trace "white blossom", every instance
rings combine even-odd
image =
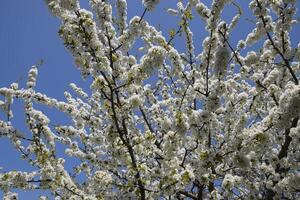
[[[74,9],[78,8],[78,1],[76,0],[60,0],[60,5],[63,9],[70,10],[76,10]]]
[[[143,0],[143,4],[147,9],[152,10],[154,9],[156,5],[161,1],[159,0]]]
[[[167,12],[171,15],[175,15],[174,16],[178,15],[179,11],[178,13],[178,10],[173,9],[169,8],[168,10],[167,8]]]
[[[219,76],[223,77],[225,74],[227,67],[228,62],[230,58],[230,53],[227,47],[225,46],[220,45],[217,49],[215,54],[215,58],[214,69],[216,75]]]
[[[5,193],[3,197],[3,200],[17,200],[18,198],[18,194],[17,193],[9,192],[7,193]]]

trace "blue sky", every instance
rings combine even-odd
[[[25,84],[28,71],[31,65],[38,63],[42,58],[45,62],[40,69],[38,79],[36,90],[40,92],[45,93],[49,96],[63,100],[63,92],[68,89],[68,84],[73,82],[87,89],[90,81],[83,81],[80,76],[79,72],[74,66],[72,58],[65,48],[57,33],[60,23],[58,19],[51,15],[43,1],[31,0],[10,0],[1,2],[0,13],[0,87],[7,86],[13,82],[19,81],[22,88]],[[154,12],[146,14],[145,19],[151,24],[158,28],[161,23],[161,29],[166,36],[170,28],[177,28],[178,18],[165,14],[164,8],[176,8],[176,0],[162,0],[162,2]],[[4,171],[11,170],[29,170],[32,168],[19,159],[19,154],[13,149],[11,145],[6,139],[0,138],[0,166],[4,167]],[[245,13],[238,25],[239,28],[234,31],[232,37],[232,42],[235,46],[238,39],[244,39],[249,31],[255,26],[245,19],[251,17],[247,8],[247,0],[239,0],[237,1],[244,9]],[[204,29],[204,24],[197,15],[192,22],[196,49],[198,54],[201,46],[201,41],[207,34]],[[16,106],[14,107],[15,117],[14,122],[16,126],[23,130],[28,132],[24,124],[24,118],[22,115],[22,102],[16,100]],[[140,0],[128,0],[129,8],[129,18],[136,15],[140,15],[143,11],[143,7]],[[45,112],[49,113],[51,119],[55,122],[65,123],[68,119],[54,111],[42,108]],[[22,192],[19,199],[36,199],[40,192]],[[295,36],[300,33],[300,26],[298,23],[293,29],[291,37],[294,42],[292,46],[296,46],[299,39]],[[227,20],[233,17],[236,13],[236,9],[227,8],[223,15]],[[184,50],[185,46],[178,38],[175,42],[178,49]],[[82,1],[83,7],[87,7],[87,0]],[[3,114],[0,114],[0,118],[3,119]],[[202,2],[211,2],[207,0]],[[296,6],[299,7],[299,1]],[[133,54],[137,52],[132,51]]]

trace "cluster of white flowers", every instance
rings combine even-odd
[[[126,29],[123,33],[118,39],[118,40],[122,45],[121,49],[124,51],[124,52],[129,50],[134,43],[136,38],[137,38],[141,35],[142,31],[144,28],[145,24],[144,22],[140,22],[140,18],[136,16],[130,20],[128,29]]]
[[[226,0],[222,1],[214,0],[211,6],[211,13],[208,20],[207,21],[207,29],[210,30],[216,29],[219,22],[220,17],[221,13],[224,8],[225,5],[233,1],[231,0]],[[206,10],[205,8],[202,10]]]
[[[79,5],[79,4],[78,0],[60,0],[59,2],[60,6],[64,9],[72,11],[70,10],[73,10],[78,9]]]
[[[11,189],[18,187],[24,189],[34,189],[35,187],[30,181],[34,180],[34,178],[39,174],[36,172],[31,172],[31,173],[15,171],[11,171],[7,173],[0,173],[0,181],[1,187],[0,185],[1,190],[5,192],[6,193],[4,196],[8,195],[7,196],[7,199],[14,199],[14,195],[15,196],[15,200],[19,196],[15,193],[10,192]]]
[[[143,104],[143,101],[139,95],[132,95],[128,100],[130,105],[134,108],[136,108]]]
[[[196,10],[199,15],[204,19],[207,19],[210,15],[210,11],[207,7],[203,2],[199,2],[196,6]]]
[[[227,45],[219,45],[217,49],[216,48],[215,57],[214,69],[216,76],[224,77],[227,68],[228,62],[230,58],[230,54],[229,49],[225,46]]]
[[[77,87],[76,84],[72,83],[71,82],[70,86],[76,93],[77,95],[85,99],[89,98],[88,97],[88,94],[85,93],[82,88]]]
[[[28,78],[27,85],[28,88],[33,88],[36,84],[36,79],[38,74],[37,67],[35,66],[33,66],[30,70],[28,74]]]
[[[0,88],[0,107],[4,114],[0,121],[0,137],[7,137],[25,160],[37,170],[32,172],[11,171],[0,173],[0,189],[4,191],[4,199],[18,199],[15,188],[32,190],[37,189],[48,190],[55,199],[84,199],[88,200],[111,199],[210,199],[299,199],[299,136],[300,90],[299,83],[300,61],[299,44],[294,45],[289,33],[295,22],[296,0],[269,1],[251,0],[249,6],[257,22],[255,28],[245,37],[234,41],[230,38],[242,15],[241,7],[231,0],[213,0],[210,6],[200,0],[179,1],[166,11],[179,21],[177,31],[171,30],[168,41],[161,31],[147,22],[148,12],[156,8],[160,0],[142,0],[145,9],[142,16],[127,17],[127,0],[106,1],[100,0],[90,0],[91,12],[81,8],[78,0],[46,0],[49,10],[62,21],[59,33],[83,77],[91,79],[90,91],[85,91],[74,83],[70,84],[71,91],[64,93],[66,101],[60,101],[35,91],[39,66],[33,66],[29,71],[25,89],[15,82],[6,88]],[[19,130],[12,119],[15,98],[23,100],[28,131],[24,133]],[[193,26],[194,12],[199,14],[205,25],[208,34],[202,42],[202,48],[197,49]],[[62,112],[70,119],[54,125],[55,120],[48,116],[37,105],[47,106]],[[237,12],[231,20],[223,19],[223,13],[231,6],[237,7]],[[184,37],[183,52],[175,48],[180,36]],[[262,38],[266,39],[262,44],[257,42]],[[135,49],[139,49],[138,55],[134,56]],[[41,196],[41,200],[51,197]]]
[[[103,31],[107,31],[110,32],[114,31],[114,27],[112,25],[112,6],[108,3],[106,1],[98,0],[89,0],[90,4],[93,10],[96,14],[99,24],[99,25]]]
[[[241,177],[235,176],[231,174],[226,174],[224,178],[222,183],[222,187],[232,189],[235,185],[237,182],[241,181]]]
[[[154,9],[156,5],[161,1],[159,0],[143,0],[143,4],[147,9],[152,10]]]
[[[155,68],[161,67],[164,63],[166,51],[162,47],[158,46],[154,46],[149,49],[147,54],[141,58],[140,64],[138,64],[135,66],[132,67],[137,71],[137,73],[136,75],[140,77],[137,79],[144,77],[149,77],[152,73]]]
[[[274,68],[276,69],[273,69],[265,79],[264,78],[263,85],[267,87],[271,84],[275,82],[276,82],[276,81],[280,74],[280,72],[278,68]]]
[[[126,0],[117,0],[116,4],[117,6],[118,11],[118,15],[120,19],[119,24],[121,31],[121,32],[126,28],[127,24],[127,4]]]
[[[167,12],[171,15],[175,15],[174,16],[178,15],[179,11],[178,13],[178,10],[173,9],[169,8],[168,10],[167,8]]]
[[[18,194],[13,192],[8,192],[4,194],[3,199],[4,200],[17,200],[18,198]]]
[[[285,93],[282,94],[280,99],[279,102],[279,106],[281,114],[280,119],[283,122],[279,123],[285,126],[283,127],[285,127],[289,126],[289,122],[291,118],[292,119],[296,117],[299,117],[300,113],[300,86],[298,85],[296,86],[292,86],[286,89]]]
[[[106,184],[110,184],[112,182],[112,178],[110,174],[109,174],[105,171],[96,171],[94,175],[94,180],[99,183]]]

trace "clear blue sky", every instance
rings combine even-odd
[[[82,81],[79,73],[74,66],[71,56],[64,47],[62,42],[58,36],[57,32],[60,24],[59,20],[52,16],[45,5],[43,0],[3,0],[0,5],[0,87],[7,86],[11,83],[19,80],[22,88],[25,85],[28,69],[42,58],[45,61],[39,71],[38,81],[36,90],[45,93],[49,96],[63,100],[63,92],[68,89],[68,83],[73,82],[87,89],[90,81]],[[152,13],[147,13],[145,19],[157,27],[160,23],[162,31],[167,35],[167,30],[171,28],[177,28],[178,19],[165,14],[164,9],[169,7],[176,8],[176,0],[161,0],[159,7]],[[28,170],[32,169],[26,162],[19,159],[19,154],[13,149],[11,145],[6,139],[0,138],[0,166],[4,167],[4,171],[13,170]],[[241,20],[238,25],[239,28],[233,33],[232,42],[235,46],[238,39],[244,39],[253,26],[246,18],[251,17],[247,6],[248,0],[237,0],[238,3],[242,4],[246,15]],[[203,28],[204,24],[197,15],[192,22],[194,34],[196,50],[200,48],[202,39],[207,35]],[[16,117],[13,122],[22,130],[27,131],[24,125],[24,119],[22,115],[22,105],[20,101],[16,101],[16,105],[14,109]],[[129,8],[129,18],[136,15],[141,15],[143,8],[140,0],[128,0]],[[50,111],[46,109],[54,123],[59,122],[63,123],[68,120],[54,111]],[[19,199],[36,199],[40,192],[22,192]],[[300,33],[300,26],[298,23],[292,33],[292,38],[294,47],[300,40],[295,36]],[[223,15],[227,20],[236,14],[235,9],[227,9]],[[184,46],[179,40],[175,40],[178,48],[183,50]],[[82,7],[87,7],[87,0],[83,0]],[[3,119],[3,114],[0,114],[0,118]],[[211,2],[206,0],[202,2]],[[299,1],[296,6],[299,7]],[[3,195],[0,191],[0,197]]]

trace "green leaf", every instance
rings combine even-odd
[[[189,20],[193,20],[191,19],[193,18],[191,10],[187,10],[184,12],[184,16]]]
[[[169,31],[169,35],[170,37],[174,37],[176,33],[175,29],[173,28],[172,27]]]

